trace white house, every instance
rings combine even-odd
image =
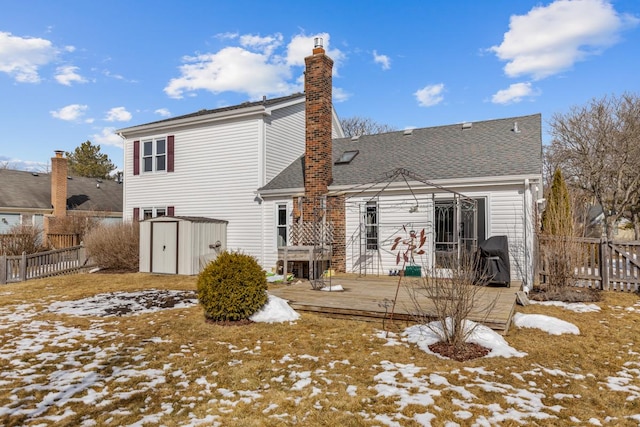
[[[385,274],[396,267],[396,253],[391,250],[392,239],[408,230],[424,230],[427,236],[426,253],[421,263],[437,268],[442,258],[474,246],[491,235],[509,236],[513,277],[531,284],[535,201],[542,195],[541,120],[540,114],[347,138],[343,134],[331,103],[331,75],[333,63],[320,44],[306,60],[305,94],[212,110],[119,130],[125,141],[124,217],[142,219],[159,215],[210,217],[228,221],[228,247],[253,254],[266,269],[282,260],[282,249],[305,245],[324,258],[328,247],[333,270],[368,274]]]
[[[125,220],[142,220],[160,216],[203,217],[228,221],[226,247],[234,250],[238,249],[254,256],[267,267],[273,258],[266,250],[275,251],[276,241],[272,234],[263,230],[264,223],[276,223],[276,213],[263,203],[256,191],[304,153],[305,94],[295,94],[289,96],[252,102],[211,110],[204,110],[191,114],[118,130],[119,135],[124,139],[124,177],[123,216]],[[331,111],[332,121],[331,129],[335,137],[343,136],[337,116]]]
[[[388,274],[389,270],[397,269],[397,250],[391,250],[395,237],[406,238],[409,231],[426,232],[425,255],[416,261],[429,269],[445,266],[444,259],[466,250],[474,250],[480,242],[494,235],[506,235],[509,241],[512,278],[531,285],[533,278],[533,267],[535,202],[542,194],[542,160],[541,115],[533,115],[348,138],[334,138],[318,129],[327,129],[331,119],[328,106],[331,99],[331,62],[320,45],[306,59],[305,88],[306,100],[306,153],[258,191],[260,196],[273,213],[265,218],[279,218],[279,223],[264,222],[263,233],[272,233],[265,241],[275,241],[277,233],[286,244],[314,246],[315,261],[324,261],[326,247],[330,248],[331,265],[335,270],[367,274]],[[273,247],[265,249],[265,262],[270,265],[283,255],[274,253]],[[282,236],[286,229],[291,235]]]

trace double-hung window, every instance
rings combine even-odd
[[[277,246],[282,247],[287,246],[287,204],[278,204],[277,207]]]
[[[144,208],[143,211],[143,220],[151,219],[152,218],[166,216],[167,214],[167,209],[165,208]]]
[[[142,141],[143,149],[143,154],[142,158],[143,166],[143,171],[145,172],[166,171],[167,148],[166,139],[164,138],[158,138],[152,140]]]
[[[365,212],[365,223],[366,245],[366,249],[373,250],[377,250],[379,245],[378,238],[378,205],[376,201],[370,201],[366,203]]]

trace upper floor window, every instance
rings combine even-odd
[[[142,141],[143,147],[143,172],[166,171],[166,138],[159,138],[154,140]]]
[[[159,171],[174,172],[175,154],[175,135],[167,135],[169,136],[150,139],[133,141],[133,175],[140,175],[141,172],[155,172]]]

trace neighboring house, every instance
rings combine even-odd
[[[441,267],[445,258],[496,234],[509,236],[513,277],[532,284],[535,201],[542,195],[542,166],[541,115],[534,115],[346,138],[341,133],[331,102],[333,62],[318,45],[306,59],[305,94],[210,111],[120,130],[125,140],[125,217],[141,219],[161,213],[179,216],[202,216],[228,221],[228,247],[253,254],[266,269],[283,260],[283,252],[304,244],[319,261],[330,257],[333,270],[365,274],[385,274],[399,267],[391,247],[394,237],[405,237],[405,230],[425,230],[427,237],[426,255],[416,262],[425,262],[428,267]]]
[[[245,103],[239,105],[211,110],[203,110],[187,115],[118,130],[119,135],[124,138],[124,218],[141,220],[162,216],[202,217],[227,221],[227,248],[241,250],[256,257],[261,262],[272,258],[276,243],[264,229],[277,221],[270,207],[264,206],[256,191],[304,153],[305,94],[295,94],[290,96]],[[344,136],[336,115],[330,110],[329,131],[337,137]]]
[[[68,215],[81,215],[94,216],[107,221],[122,221],[122,184],[116,181],[100,180],[89,178],[67,176],[67,159],[62,157],[62,152],[57,152],[56,157],[52,158],[52,173],[41,173],[4,169],[0,169],[0,233],[7,233],[15,225],[33,225],[45,228],[46,219]]]

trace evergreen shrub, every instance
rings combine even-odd
[[[236,252],[223,252],[199,274],[197,284],[198,298],[204,309],[206,318],[215,321],[235,321],[247,319],[266,304],[268,297],[266,292],[267,288],[267,282],[265,273],[256,260],[252,256]]]

